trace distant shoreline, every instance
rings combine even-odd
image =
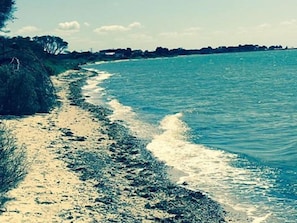
[[[281,45],[271,46],[262,46],[250,44],[244,44],[246,45],[230,46],[221,46],[216,48],[208,47],[204,47],[200,49],[184,49],[182,48],[170,49],[163,47],[157,47],[154,51],[142,50],[138,49],[134,50],[130,48],[122,49],[124,48],[111,49],[101,50],[97,52],[93,52],[89,51],[85,52],[79,52],[75,51],[64,54],[57,55],[63,59],[78,59],[76,58],[86,59],[90,63],[100,61],[104,62],[105,61],[128,60],[135,59],[140,59],[161,58],[182,56],[199,55],[219,54],[230,53],[258,52],[272,51],[289,50],[293,50],[296,48],[291,48],[285,47],[284,49]]]

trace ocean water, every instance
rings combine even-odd
[[[121,120],[137,136],[147,141],[147,149],[166,164],[184,172],[179,182],[187,182],[190,188],[201,190],[220,203],[229,205],[236,210],[244,212],[251,218],[251,222],[291,222],[297,222],[297,51],[293,50],[206,55],[200,55],[170,58],[133,60],[103,63],[83,67],[96,71],[99,75],[89,79],[83,91],[91,103],[109,106],[113,111],[112,120]]]

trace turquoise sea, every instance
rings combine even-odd
[[[159,159],[185,173],[180,182],[187,182],[189,188],[201,190],[220,203],[228,205],[239,211],[243,212],[253,219],[251,222],[291,222],[297,222],[297,50],[284,50],[280,51],[201,55],[155,59],[128,60],[90,65],[83,67],[97,72],[98,76],[90,78],[82,91],[91,103],[107,106],[113,110],[112,120],[119,120],[137,136],[147,142],[147,148]]]

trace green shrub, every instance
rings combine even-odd
[[[19,182],[23,179],[27,172],[26,157],[26,152],[24,146],[17,146],[16,141],[12,136],[10,132],[3,123],[0,123],[0,194],[2,198],[4,193],[17,186]]]
[[[4,84],[2,92],[1,105],[1,109],[0,111],[4,114],[28,114],[33,113],[38,110],[37,96],[33,86],[34,86],[34,78],[24,70],[17,72],[12,72],[8,66],[4,66],[4,68],[0,70],[0,72],[5,79],[4,80],[1,78]],[[3,69],[6,70],[2,73]]]
[[[43,66],[39,61],[35,59],[30,61],[30,63],[26,63],[20,60],[20,65],[18,70],[11,64],[4,65],[0,66],[0,115],[22,115],[33,114],[37,112],[48,112],[53,106],[55,102],[55,91],[52,83],[48,74],[45,70]]]

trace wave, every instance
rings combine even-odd
[[[102,83],[102,82],[108,79],[112,76],[112,74],[94,69],[90,68],[84,68],[85,70],[96,73],[97,75],[93,77],[87,79],[86,84],[82,87],[82,91],[83,95],[87,97],[87,102],[97,105],[102,103],[102,96],[105,95],[105,89],[99,85]]]
[[[154,134],[156,134],[156,128],[153,126],[147,123],[143,122],[133,110],[130,106],[125,106],[118,101],[117,99],[112,99],[108,104],[114,113],[108,117],[112,121],[124,121],[124,123],[122,123],[132,131],[134,135],[143,139],[147,140],[151,139]]]
[[[238,211],[243,211],[256,222],[262,222],[271,215],[271,211],[262,204],[255,208],[255,205],[251,205],[253,197],[263,193],[273,186],[273,182],[262,178],[260,170],[251,171],[247,169],[234,166],[233,163],[237,162],[241,159],[238,155],[214,149],[188,141],[188,136],[189,128],[182,120],[183,113],[179,113],[171,115],[167,115],[160,123],[161,134],[155,136],[151,142],[147,145],[147,149],[151,151],[159,159],[163,161],[168,165],[173,167],[187,174],[179,178],[179,183],[187,182],[190,188],[195,190],[199,189],[208,194],[220,203],[228,205]]]
[[[159,159],[164,161],[168,165],[187,174],[179,178],[179,183],[187,182],[189,188],[203,191],[219,202],[230,206],[234,209],[245,213],[252,218],[254,223],[261,222],[280,222],[283,220],[293,219],[296,214],[296,200],[291,196],[283,196],[283,193],[288,193],[287,189],[283,191],[283,185],[290,186],[290,181],[287,183],[283,180],[288,178],[287,173],[283,178],[278,169],[273,169],[273,166],[267,167],[265,163],[261,163],[253,156],[236,154],[228,151],[234,151],[243,152],[242,144],[237,143],[238,150],[227,149],[224,151],[199,144],[199,138],[194,138],[191,134],[193,130],[184,122],[183,114],[185,117],[196,117],[194,116],[188,116],[188,113],[198,113],[192,108],[189,110],[183,105],[179,107],[175,107],[177,111],[183,109],[184,113],[178,113],[165,116],[170,110],[163,107],[155,109],[152,105],[146,105],[144,101],[140,101],[148,107],[141,107],[142,116],[138,115],[138,110],[135,110],[131,107],[124,105],[112,95],[103,96],[106,93],[104,88],[100,87],[101,83],[112,76],[111,74],[97,71],[98,76],[90,78],[87,84],[84,88],[84,92],[91,97],[87,99],[94,104],[102,103],[104,97],[104,105],[108,100],[108,106],[113,110],[113,114],[109,118],[113,121],[119,121],[131,130],[135,136],[146,139],[148,143],[147,148]],[[213,107],[207,100],[206,104],[199,105],[199,108]],[[224,136],[226,141],[230,140],[225,132]],[[294,143],[294,141],[288,141],[288,145]],[[239,140],[235,136],[233,140]],[[246,138],[253,140],[253,137]],[[260,152],[255,150],[253,153]],[[249,143],[248,139],[245,143]]]

